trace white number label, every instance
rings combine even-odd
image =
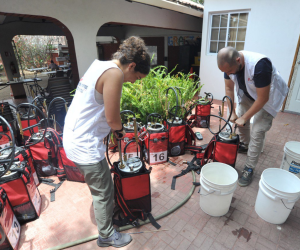
[[[36,185],[40,184],[39,183],[38,176],[37,178],[37,174],[35,171],[33,174],[33,178]]]
[[[21,228],[19,223],[14,215],[13,216],[12,227],[10,229],[7,236],[10,243],[13,248],[14,250],[15,248],[18,243],[20,235],[20,228]]]
[[[39,194],[38,189],[36,188],[34,197],[33,197],[32,201],[35,208],[37,214],[39,215],[41,206],[41,198]]]
[[[162,152],[150,153],[150,164],[153,163],[166,162],[167,160],[167,151],[160,151]]]
[[[139,152],[139,156],[137,156],[137,152],[129,152],[131,153],[127,153],[127,159],[134,157],[139,157],[140,157],[140,153]],[[122,152],[122,156],[124,159],[124,155]]]

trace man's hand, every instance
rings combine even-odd
[[[241,127],[244,126],[247,121],[247,120],[242,117],[238,118],[237,118],[234,123]]]

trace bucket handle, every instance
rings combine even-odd
[[[293,203],[297,201],[298,201],[300,196],[299,195],[296,199],[292,200],[284,199],[280,197],[275,195],[276,196],[273,196],[265,191],[264,188],[260,187],[260,190],[269,198],[273,200],[277,201],[281,200],[284,205],[285,205],[284,202],[289,203]],[[289,209],[288,207],[287,209]]]
[[[208,194],[204,195],[201,196],[206,196],[210,194],[214,193],[218,195],[223,195],[221,196],[226,195],[233,193],[236,189],[237,187],[237,185],[235,186],[233,190],[230,191],[225,193],[221,192],[221,190],[213,189],[214,188],[209,188],[203,187],[201,184],[201,188],[202,187],[208,192],[209,192]]]

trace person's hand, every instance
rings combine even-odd
[[[238,117],[235,112],[233,112],[230,118],[230,122],[235,123],[235,122],[238,118]]]
[[[244,126],[245,126],[245,124],[247,121],[242,117],[238,118],[237,118],[234,123],[241,127]]]
[[[114,138],[117,140],[120,140],[124,138],[122,137],[124,137],[126,133],[124,129],[122,130],[117,130],[113,131]]]

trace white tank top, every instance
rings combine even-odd
[[[82,78],[81,78],[76,90],[76,93],[66,116],[65,120],[63,140],[63,144],[67,157],[71,160],[77,163],[95,163],[101,161],[105,156],[105,146],[103,143],[103,139],[107,136],[110,131],[110,128],[107,123],[105,115],[103,97],[99,92],[99,96],[95,89],[97,81],[102,74],[107,70],[111,68],[118,68],[116,64],[110,61],[103,61],[95,60],[91,65]]]

